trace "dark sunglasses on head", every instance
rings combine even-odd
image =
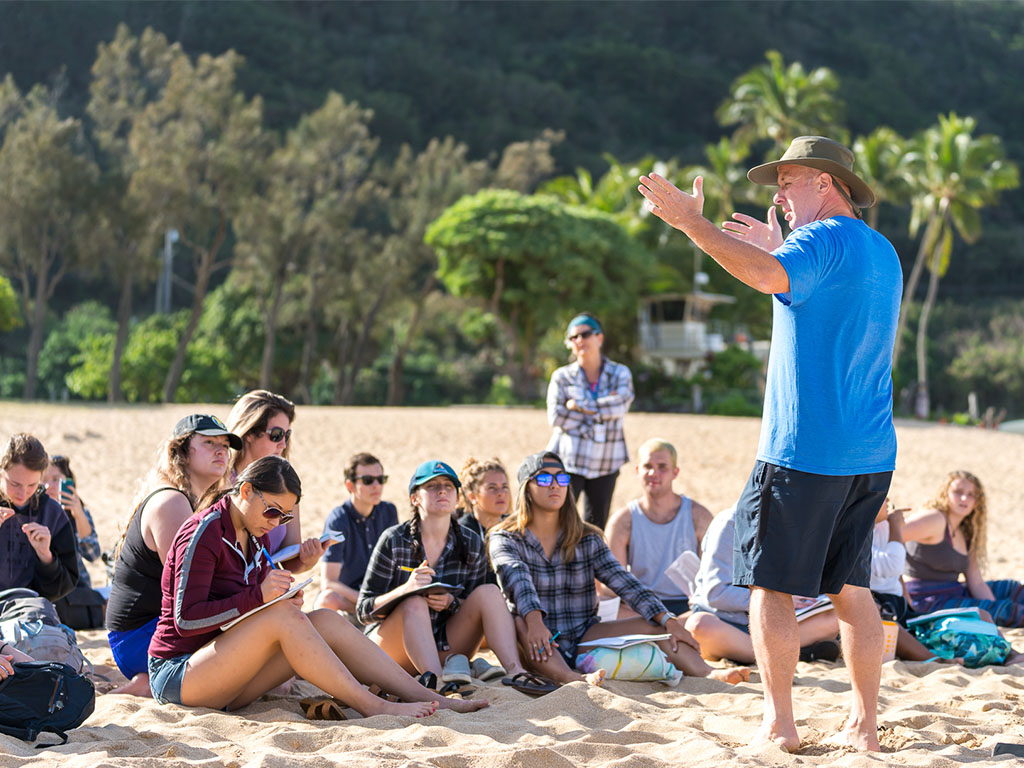
[[[594,331],[587,329],[589,330],[584,330],[572,335],[567,337],[569,341],[573,342],[579,340],[584,340],[589,338],[594,335]]]
[[[551,487],[552,481],[556,481],[559,487],[567,487],[570,483],[571,479],[569,474],[562,472],[555,474],[544,472],[538,474],[533,478],[540,487]]]
[[[388,480],[388,475],[359,475],[354,477],[354,480],[359,482],[366,486],[370,486],[378,481],[382,487]]]
[[[272,520],[277,519],[281,525],[288,523],[294,518],[293,514],[285,512],[278,507],[269,505],[259,490],[253,487],[254,491],[263,503],[265,507],[263,514],[265,518]]]
[[[271,442],[278,443],[282,441],[288,442],[292,433],[292,429],[285,430],[278,426],[272,428],[263,432]]]

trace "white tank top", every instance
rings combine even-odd
[[[682,495],[678,512],[670,522],[663,524],[654,523],[644,513],[637,498],[629,502],[632,526],[628,551],[628,564],[633,575],[661,599],[677,599],[689,596],[666,575],[667,567],[686,550],[697,552],[697,543],[692,518],[692,500]]]

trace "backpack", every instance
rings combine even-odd
[[[27,741],[34,741],[43,730],[58,735],[62,745],[68,741],[66,731],[78,727],[92,714],[95,704],[95,690],[92,683],[67,665],[53,662],[17,662],[13,664],[14,672],[0,683],[0,732]],[[36,745],[40,748],[55,745]]]
[[[974,668],[992,664],[1002,665],[1011,650],[1010,644],[1002,637],[993,623],[981,620],[976,606],[960,609],[947,609],[908,620],[908,628],[916,635],[917,639],[937,656],[946,659],[963,658],[965,667]]]
[[[54,605],[30,589],[10,589],[0,592],[0,641],[7,643],[38,661],[50,661],[69,665],[76,673],[91,666],[78,647],[74,632],[60,622]]]

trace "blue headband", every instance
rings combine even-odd
[[[569,335],[573,327],[581,325],[589,326],[596,333],[603,333],[600,323],[594,318],[587,314],[580,314],[575,317],[569,322],[566,333]]]

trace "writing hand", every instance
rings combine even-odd
[[[289,571],[281,569],[270,570],[261,585],[261,590],[264,604],[279,597],[287,592],[291,587],[293,581],[293,577]]]

